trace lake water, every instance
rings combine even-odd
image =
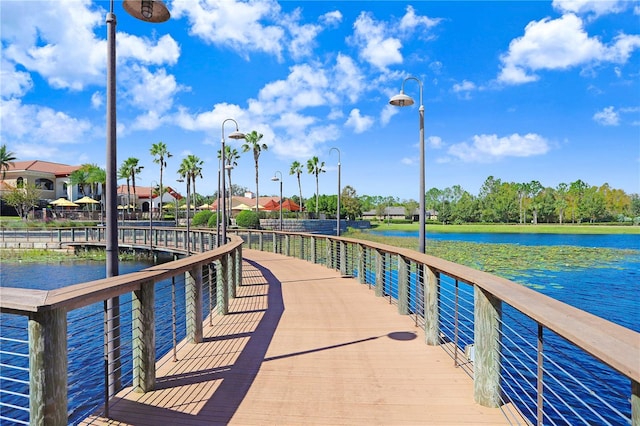
[[[614,264],[597,268],[571,268],[561,271],[549,271],[533,269],[524,272],[518,281],[544,285],[539,286],[538,291],[611,321],[640,332],[640,251],[629,255]],[[0,269],[0,286],[47,289],[104,278],[105,270],[103,262],[72,261],[44,264],[3,263]],[[640,235],[566,235],[544,234],[471,234],[427,233],[427,240],[450,240],[486,243],[529,245],[565,245],[640,250]],[[101,372],[97,369],[94,389],[81,388],[73,392],[70,385],[70,423],[75,423],[94,409],[83,401],[95,401],[96,397],[88,394],[101,391]],[[607,380],[618,389],[611,401],[615,406],[622,407],[628,404],[628,380],[621,377],[615,381]],[[158,330],[158,355],[167,351],[171,348],[171,329]],[[120,274],[136,271],[148,266],[146,262],[120,262]],[[84,352],[79,350],[88,343],[70,341],[69,357],[79,356]],[[575,374],[580,374],[586,365],[591,365],[590,360],[574,359],[567,368],[574,364],[577,368]],[[403,236],[417,238],[417,233],[388,232],[384,235]],[[101,351],[101,340],[97,340],[95,348],[83,351]],[[156,302],[171,296],[158,294]],[[595,424],[599,422],[593,419],[588,423]],[[3,330],[7,323],[4,316]]]

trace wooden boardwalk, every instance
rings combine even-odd
[[[141,395],[125,388],[110,405],[110,419],[90,417],[83,424],[137,425],[208,425],[223,424],[246,425],[491,425],[509,424],[501,409],[484,408],[474,403],[472,381],[441,348],[426,346],[422,331],[416,328],[410,317],[397,315],[396,308],[353,279],[340,277],[339,273],[321,266],[280,255],[244,249],[243,284],[230,306],[230,315],[213,317],[213,327],[205,320],[204,344],[180,344],[177,362],[173,362],[171,354],[159,361],[156,390]]]

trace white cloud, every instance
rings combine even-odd
[[[427,138],[427,142],[430,147],[438,149],[443,147],[444,144],[440,136],[431,136]]]
[[[0,59],[1,63],[0,68],[0,80],[3,84],[0,84],[0,97],[5,99],[24,96],[33,86],[33,82],[29,73],[16,70],[14,65],[4,60],[4,55],[2,60]]]
[[[324,15],[320,16],[319,21],[324,24],[328,26],[335,26],[342,22],[343,16],[341,12],[337,10],[334,11],[325,13]]]
[[[615,111],[613,105],[605,108],[601,111],[594,113],[593,120],[597,123],[604,126],[618,126],[620,122],[620,118],[619,113]]]
[[[384,71],[389,65],[402,63],[403,59],[400,50],[402,45],[399,39],[394,37],[390,37],[386,35],[387,31],[384,23],[375,21],[371,13],[363,12],[358,17],[353,25],[354,31],[353,41],[360,50],[360,57],[367,62]]]
[[[405,15],[402,18],[399,26],[401,30],[413,30],[422,26],[426,29],[429,29],[435,27],[442,20],[438,18],[434,19],[424,16],[420,16],[416,15],[413,7],[410,5],[407,6]]]
[[[172,14],[175,19],[186,17],[190,24],[190,34],[194,35],[209,43],[230,47],[239,54],[248,58],[248,52],[262,52],[274,55],[281,59],[285,37],[285,31],[280,25],[267,25],[262,22],[275,17],[280,13],[280,6],[276,1],[272,0],[245,2],[233,0],[173,0],[172,5]]]
[[[345,121],[345,126],[353,128],[355,134],[364,133],[367,130],[373,125],[374,121],[372,117],[366,116],[361,115],[360,110],[354,107],[350,113],[348,118],[346,122]]]
[[[563,13],[569,12],[579,14],[587,14],[591,13],[597,16],[613,13],[619,13],[635,3],[633,1],[625,0],[610,0],[604,1],[600,0],[596,1],[592,0],[553,0],[552,4],[555,9]]]
[[[454,93],[457,93],[461,97],[468,100],[471,99],[471,92],[477,90],[477,86],[472,82],[467,80],[463,80],[463,82],[454,84],[452,89]]]
[[[91,97],[91,104],[92,108],[97,109],[101,107],[104,103],[105,102],[103,94],[100,92],[94,92]]]
[[[387,71],[389,66],[403,63],[403,56],[401,50],[403,46],[402,40],[418,37],[424,39],[429,39],[429,30],[438,24],[442,20],[417,15],[412,6],[407,6],[405,14],[401,19],[389,22],[375,20],[373,13],[362,11],[353,24],[354,31],[352,36],[348,38],[348,42],[358,48],[360,58],[382,71]]]
[[[524,135],[516,134],[500,137],[494,134],[490,135],[475,135],[471,144],[465,142],[452,145],[448,150],[448,154],[464,162],[470,163],[475,162],[484,163],[496,161],[506,157],[526,157],[545,154],[550,149],[547,140],[540,135],[531,133]]]
[[[380,120],[382,125],[384,126],[388,124],[391,118],[399,112],[399,108],[396,107],[391,105],[387,104],[382,110],[380,114]]]
[[[584,29],[582,21],[575,14],[567,14],[558,19],[553,20],[546,18],[540,21],[533,21],[526,26],[524,36],[511,41],[508,52],[501,57],[502,67],[498,77],[499,81],[506,84],[520,84],[537,80],[539,76],[534,72],[542,70],[560,70],[578,66],[585,66],[600,62],[625,63],[633,51],[640,47],[640,36],[620,34],[614,38],[613,42],[608,46],[604,44],[597,38],[589,36]]]
[[[72,117],[62,112],[56,111],[50,108],[37,105],[25,105],[19,100],[13,99],[2,102],[0,110],[0,120],[2,127],[3,143],[9,144],[25,142],[41,141],[38,145],[46,144],[82,143],[91,130],[91,124],[84,120]]]

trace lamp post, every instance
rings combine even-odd
[[[271,179],[272,181],[279,182],[280,184],[280,192],[279,213],[279,230],[282,231],[283,229],[283,216],[282,212],[283,192],[283,187],[282,174],[280,171],[276,171],[274,175]],[[279,173],[279,177],[277,176]]]
[[[235,168],[231,165],[229,164],[224,167],[224,170],[228,171],[229,177],[229,181],[230,185],[228,197],[228,203],[229,201],[228,210],[228,215],[229,223],[231,223],[232,215],[232,205],[233,193],[231,185],[231,171]]]
[[[189,185],[188,181],[189,177],[187,175],[187,180],[186,203],[186,240],[185,247],[188,257],[190,254],[190,225],[189,221],[190,211],[190,204]],[[177,182],[181,183],[185,182],[185,179],[177,179]]]
[[[231,121],[235,124],[236,130],[230,134],[229,133],[229,138],[234,139],[244,139],[245,137],[244,133],[240,132],[236,120],[231,118],[227,118],[222,122],[221,129],[221,163],[224,167],[225,161],[225,147],[224,126],[226,122]],[[224,172],[221,173],[222,205],[221,209],[222,213],[221,221],[222,220],[221,240],[223,244],[226,244],[226,219],[225,215],[226,205],[226,198],[225,179]]]
[[[107,76],[106,89],[106,178],[105,191],[106,201],[105,205],[106,223],[106,278],[119,275],[118,254],[118,218],[117,203],[116,108],[116,17],[114,13],[114,0],[110,0],[110,9],[106,16],[107,32],[107,63],[106,72]],[[119,297],[105,300],[106,318],[107,363],[106,372],[108,379],[108,394],[115,394],[120,388],[119,319]],[[139,1],[133,0],[123,0],[123,7],[129,14],[138,19],[148,22],[158,23],[167,21],[171,15],[162,1],[152,0]],[[105,413],[108,417],[108,404],[105,404]]]
[[[336,235],[340,237],[340,213],[341,209],[340,208],[341,186],[341,159],[340,161],[341,154],[338,148],[334,147],[330,149],[329,154],[331,154],[331,151],[336,150],[338,153],[338,182],[337,205],[337,224]]]
[[[153,250],[153,199],[154,183],[156,187],[158,185],[156,181],[151,181],[150,186],[151,184],[149,200],[150,198],[149,221],[149,227],[150,241],[149,245],[151,253]]]
[[[419,94],[420,98],[419,115],[420,145],[420,179],[419,186],[420,190],[419,203],[419,251],[424,254],[426,250],[425,215],[425,154],[424,131],[424,116],[423,93],[423,84],[417,77],[409,76],[403,81],[400,93],[392,97],[389,102],[392,105],[401,107],[413,105],[414,101],[412,98],[404,93],[404,86],[407,80],[415,80],[419,85]]]
[[[220,163],[219,159],[218,178],[217,184],[218,186],[217,194],[216,213],[216,246],[219,247],[221,239],[220,230],[220,207],[221,197],[220,180],[221,170]]]

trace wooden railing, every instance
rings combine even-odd
[[[327,266],[370,287],[376,295],[396,304],[399,314],[414,316],[416,325],[424,330],[426,345],[439,345],[451,355],[456,366],[463,368],[474,378],[474,397],[479,404],[493,407],[512,402],[521,412],[514,416],[515,424],[526,417],[525,423],[600,423],[640,425],[640,334],[570,306],[506,279],[414,251],[355,239],[313,234],[239,230],[233,232],[242,238],[245,247],[276,252]],[[66,396],[56,391],[66,376],[66,318],[70,310],[125,294],[133,294],[137,335],[134,351],[143,362],[134,368],[134,386],[141,391],[153,388],[152,368],[155,355],[146,336],[153,330],[153,287],[159,280],[186,273],[189,289],[186,304],[193,307],[187,315],[188,339],[197,342],[202,322],[202,270],[213,267],[208,279],[217,283],[217,310],[222,314],[240,279],[241,242],[235,238],[225,246],[215,249],[215,236],[211,230],[192,229],[188,236],[183,228],[121,228],[121,246],[169,250],[186,253],[187,240],[192,251],[205,252],[136,273],[45,292],[34,290],[0,289],[1,312],[29,316],[31,424],[64,424],[66,412],[59,408],[66,404]],[[99,244],[104,236],[98,228],[54,231],[46,236],[29,235],[28,240],[59,244]],[[602,395],[612,389],[622,395],[612,398]],[[576,352],[590,360],[575,361]],[[12,244],[5,234],[4,245]],[[595,376],[588,381],[581,374]],[[15,241],[28,239],[23,235]]]

